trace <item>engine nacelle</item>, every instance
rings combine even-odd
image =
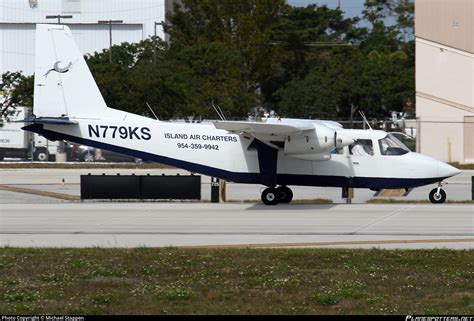
[[[335,141],[336,147],[337,148],[343,148],[343,147],[351,145],[354,141],[354,139],[350,137],[349,137],[340,131],[336,131]]]
[[[305,131],[301,134],[296,136],[286,136],[285,141],[284,154],[293,157],[311,160],[326,160],[330,159],[329,153],[336,148],[340,148],[352,144],[353,140],[342,133],[342,130],[338,131],[321,124],[314,123],[315,130],[311,131]]]

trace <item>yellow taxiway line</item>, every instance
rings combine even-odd
[[[16,187],[12,186],[4,185],[0,185],[0,190],[9,191],[13,192],[24,193],[42,196],[50,197],[65,200],[75,201],[76,200],[80,200],[79,196],[60,193],[51,192],[32,189]]]
[[[474,238],[462,238],[460,239],[431,239],[409,240],[389,240],[367,241],[345,241],[323,242],[314,242],[292,243],[279,243],[257,244],[240,244],[218,245],[187,246],[182,246],[182,248],[197,249],[209,249],[242,248],[260,248],[283,247],[313,247],[328,246],[351,245],[372,245],[395,244],[411,244],[434,243],[457,243],[474,242]]]

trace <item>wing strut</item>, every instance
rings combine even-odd
[[[277,169],[278,151],[277,149],[271,147],[257,139],[257,146],[258,157],[260,172],[260,180],[261,184],[270,187],[275,187],[277,184],[277,180],[276,173]]]

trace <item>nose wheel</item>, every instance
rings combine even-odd
[[[267,188],[263,191],[261,196],[262,202],[266,205],[275,205],[279,203],[290,203],[293,197],[293,193],[291,189],[286,186],[281,186],[277,188]]]
[[[429,195],[430,202],[434,204],[441,204],[445,202],[446,200],[446,192],[441,188],[442,184],[443,183],[439,183],[439,186],[431,191]]]

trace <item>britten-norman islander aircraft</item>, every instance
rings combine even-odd
[[[36,48],[33,119],[24,129],[40,134],[51,140],[65,140],[130,155],[144,160],[157,162],[237,183],[258,184],[266,186],[261,196],[263,203],[270,205],[291,202],[293,195],[290,185],[365,188],[374,190],[403,188],[408,189],[429,184],[438,183],[429,196],[432,203],[444,203],[447,194],[441,189],[442,180],[460,173],[458,169],[428,156],[412,152],[393,136],[381,130],[350,130],[333,121],[272,118],[260,122],[217,121],[212,124],[184,124],[161,121],[107,107],[92,75],[67,26],[38,24],[36,34]]]

